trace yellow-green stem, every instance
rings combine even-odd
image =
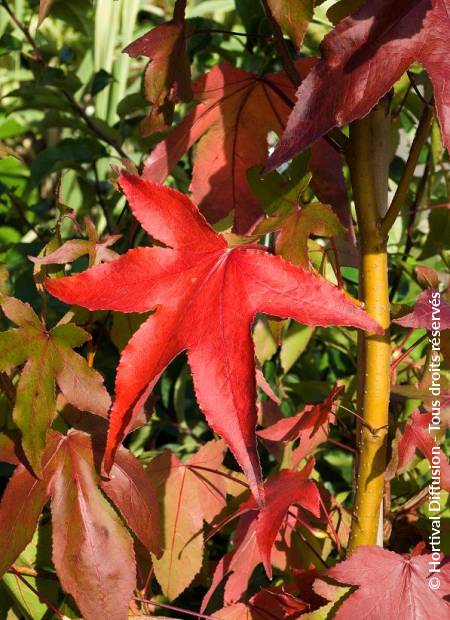
[[[383,110],[377,109],[366,117],[354,123],[350,130],[349,162],[359,229],[359,237],[361,257],[361,296],[366,310],[385,330],[383,336],[363,333],[361,351],[363,359],[358,362],[360,370],[363,374],[359,383],[360,394],[358,400],[362,408],[362,415],[365,422],[359,435],[359,459],[356,480],[356,492],[353,522],[349,545],[349,553],[361,545],[376,545],[379,519],[383,496],[390,387],[390,364],[391,352],[389,331],[390,317],[389,307],[387,245],[386,240],[380,228],[380,220],[383,215],[383,207],[377,185],[380,181],[379,163],[376,159],[377,125],[383,131]]]

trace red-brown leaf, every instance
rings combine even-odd
[[[52,497],[53,560],[63,589],[73,596],[85,620],[97,620],[102,617],[112,620],[123,620],[127,618],[129,605],[136,581],[136,571],[132,539],[118,516],[98,488],[99,481],[94,469],[90,437],[78,431],[72,431],[62,441],[58,451],[52,459],[48,487]]]
[[[32,539],[37,526],[39,517],[48,498],[45,483],[32,475],[24,465],[20,464],[16,469],[7,486],[0,503],[0,577],[5,573]]]
[[[407,557],[376,547],[360,547],[349,559],[328,570],[325,574],[342,584],[358,586],[357,590],[342,601],[335,615],[336,620],[353,620],[357,609],[358,615],[366,620],[396,620],[403,619],[426,620],[430,618],[448,618],[450,611],[450,607],[444,598],[450,594],[450,563],[443,560],[439,574],[434,574],[440,578],[440,589],[434,590],[428,585],[431,576],[430,565],[431,555]]]
[[[140,540],[147,550],[160,556],[161,544],[161,534],[159,524],[160,518],[158,504],[154,488],[147,473],[137,459],[127,450],[120,447],[116,455],[109,479],[101,481],[101,487],[119,510],[130,528]]]
[[[450,466],[447,457],[439,447],[430,433],[430,427],[433,425],[431,412],[422,414],[418,411],[414,411],[410,420],[406,425],[402,435],[398,442],[397,447],[398,458],[397,471],[401,472],[405,470],[412,460],[417,449],[427,459],[432,467],[437,468],[437,459],[439,462],[440,487],[450,492]]]
[[[413,311],[393,321],[403,327],[414,328],[423,328],[430,331],[437,330],[435,331],[450,329],[450,305],[441,296],[438,291],[429,289],[422,292],[419,297],[414,307]]]
[[[267,134],[271,131],[281,135],[286,123],[295,91],[290,81],[284,73],[267,74],[264,78],[223,63],[193,82],[194,97],[199,103],[182,121],[163,142],[155,148],[145,162],[143,176],[156,182],[163,182],[175,165],[192,146],[197,142],[191,187],[193,198],[210,223],[214,223],[226,217],[234,209],[234,230],[239,233],[247,233],[262,215],[261,206],[247,183],[247,170],[253,166],[265,163],[268,156]],[[343,219],[343,225],[348,226],[349,212],[340,156],[324,141],[320,141],[312,150],[311,168],[314,175],[313,185],[319,199],[332,204]],[[305,75],[311,66],[311,59],[301,59],[297,64],[299,71]],[[324,185],[323,178],[325,168],[333,173]]]
[[[160,558],[153,557],[155,574],[164,594],[173,600],[187,588],[201,568],[204,550],[203,521],[210,521],[225,507],[225,478],[210,471],[220,469],[226,446],[221,442],[212,441],[203,446],[185,465],[173,454],[165,452],[153,459],[148,467],[148,474],[156,490],[161,509],[162,525],[162,541],[163,552]]]
[[[186,46],[186,28],[183,20],[173,20],[157,26],[128,45],[123,51],[133,57],[141,55],[148,57],[150,61],[146,69],[144,81],[146,99],[152,104],[152,110],[142,125],[144,135],[149,135],[156,131],[160,131],[172,123],[173,103],[182,101],[186,102],[192,100],[192,94],[190,78],[190,64]]]

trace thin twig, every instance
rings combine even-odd
[[[400,356],[392,362],[391,367],[391,373],[395,370],[402,361],[408,357],[411,352],[425,340],[429,337],[427,333],[422,336],[414,343]]]
[[[13,564],[10,568],[8,572],[15,574],[20,574],[24,576],[35,577],[43,578],[53,580],[57,580],[56,574],[47,570],[43,569],[37,569],[32,567],[24,566]]]
[[[233,36],[240,36],[250,38],[258,38],[267,40],[273,38],[273,35],[255,34],[251,33],[234,31],[225,29],[215,28],[210,29],[204,29],[194,30],[190,32],[187,36],[188,38],[198,34],[221,34]]]
[[[348,146],[348,139],[339,128],[336,127],[323,137],[338,153],[345,152]],[[275,83],[270,80],[266,75],[256,77],[258,80],[264,83],[274,91],[286,104],[291,110],[294,106],[295,102],[287,96],[285,92]]]
[[[149,604],[166,609],[198,618],[206,620],[219,620],[217,616],[213,616],[202,614],[198,612],[195,612],[164,603],[162,603],[152,599],[147,599],[138,597],[134,597],[135,601]]]
[[[106,204],[101,190],[99,174],[98,175],[97,163],[98,162],[94,161],[92,166],[94,174],[95,179],[96,193],[98,198],[99,204],[105,217],[107,229],[110,234],[116,231],[113,221],[111,219],[107,204]]]
[[[74,110],[79,114],[89,128],[102,140],[114,148],[121,158],[128,159],[127,155],[120,145],[113,139],[87,114],[85,110],[72,95],[72,94],[64,89],[60,88],[60,90],[69,102]]]
[[[4,372],[0,372],[0,389],[3,393],[8,401],[10,405],[14,405],[15,401],[16,393],[16,389],[13,383],[8,375]]]
[[[297,89],[301,82],[301,78],[298,73],[281,29],[273,15],[267,0],[261,0],[265,12],[271,26],[274,37],[274,43],[280,58],[280,60],[288,77],[296,89]]]
[[[430,172],[431,156],[431,148],[428,155],[427,163],[425,167],[424,172],[418,186],[414,202],[411,209],[408,213],[408,218],[405,247],[399,264],[397,262],[397,268],[393,280],[390,293],[390,300],[393,300],[401,280],[402,271],[401,268],[401,262],[406,260],[413,246],[413,230],[417,212],[424,196]]]
[[[1,4],[7,12],[11,19],[17,27],[23,33],[25,37],[32,47],[38,61],[43,62],[44,60],[42,56],[41,52],[38,47],[28,28],[22,23],[18,19],[9,5],[7,0],[1,0]]]
[[[232,481],[241,485],[247,489],[249,488],[249,484],[225,472],[221,472],[221,471],[210,468],[204,466],[188,464],[187,467],[190,469],[196,469],[206,471],[226,478]]]
[[[399,214],[407,196],[410,184],[414,176],[415,169],[418,162],[421,150],[427,139],[434,115],[434,111],[431,105],[426,105],[424,110],[417,129],[405,167],[403,174],[386,215],[381,219],[380,228],[383,235],[387,236],[396,219]]]
[[[11,568],[10,571],[12,573],[30,589],[43,604],[47,606],[47,608],[63,620],[66,620],[67,617],[56,607],[43,595],[27,581],[23,575],[13,568]]]

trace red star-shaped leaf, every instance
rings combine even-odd
[[[255,439],[256,409],[255,363],[251,327],[257,312],[291,318],[308,325],[350,325],[380,333],[380,327],[343,291],[316,275],[268,253],[264,247],[251,245],[229,248],[221,235],[215,233],[189,199],[175,191],[123,172],[118,181],[128,199],[133,213],[150,235],[169,247],[144,247],[131,250],[115,261],[94,267],[80,274],[46,281],[47,289],[61,300],[94,310],[107,309],[124,312],[154,312],[136,332],[123,352],[116,377],[116,399],[112,409],[104,465],[109,471],[116,450],[134,416],[140,409],[167,365],[181,352],[187,350],[198,402],[213,430],[224,438],[248,477],[253,493],[262,501],[261,477]]]
[[[269,167],[274,168],[303,150],[334,127],[346,124],[367,114],[381,98],[416,60],[424,66],[432,81],[437,111],[446,147],[450,148],[450,60],[448,52],[448,35],[450,27],[450,4],[448,0],[369,0],[353,15],[341,21],[333,31],[325,37],[322,46],[322,61],[317,64],[297,90],[297,103],[290,116],[282,141],[269,161]]]

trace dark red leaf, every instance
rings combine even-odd
[[[269,160],[268,169],[273,169],[308,147],[334,127],[343,125],[366,115],[415,60],[423,64],[433,83],[437,112],[442,131],[444,144],[450,148],[450,101],[448,95],[450,63],[448,53],[448,33],[450,26],[450,8],[446,0],[369,0],[352,16],[341,21],[332,32],[325,37],[322,44],[322,61],[317,64],[297,90],[297,103],[290,116],[280,144]]]
[[[144,88],[146,97],[152,105],[151,112],[141,125],[144,135],[149,135],[156,131],[161,131],[172,122],[174,102],[187,102],[191,100],[193,95],[191,87],[190,74],[190,63],[186,45],[186,27],[184,19],[179,18],[160,24],[127,46],[123,51],[133,57],[141,55],[150,58],[144,77]]]
[[[115,461],[111,470],[110,479],[101,481],[101,487],[119,510],[130,528],[140,540],[147,550],[160,556],[161,544],[161,534],[159,526],[159,508],[154,488],[147,473],[137,459],[127,450],[121,447],[117,451]]]
[[[25,466],[21,464],[17,467],[8,484],[0,502],[0,577],[5,573],[32,539],[37,526],[39,517],[48,498],[45,483],[31,474]]]
[[[280,588],[262,589],[250,599],[249,605],[252,610],[261,613],[262,617],[270,619],[275,618],[278,620],[296,620],[300,613],[308,610],[309,605]]]

